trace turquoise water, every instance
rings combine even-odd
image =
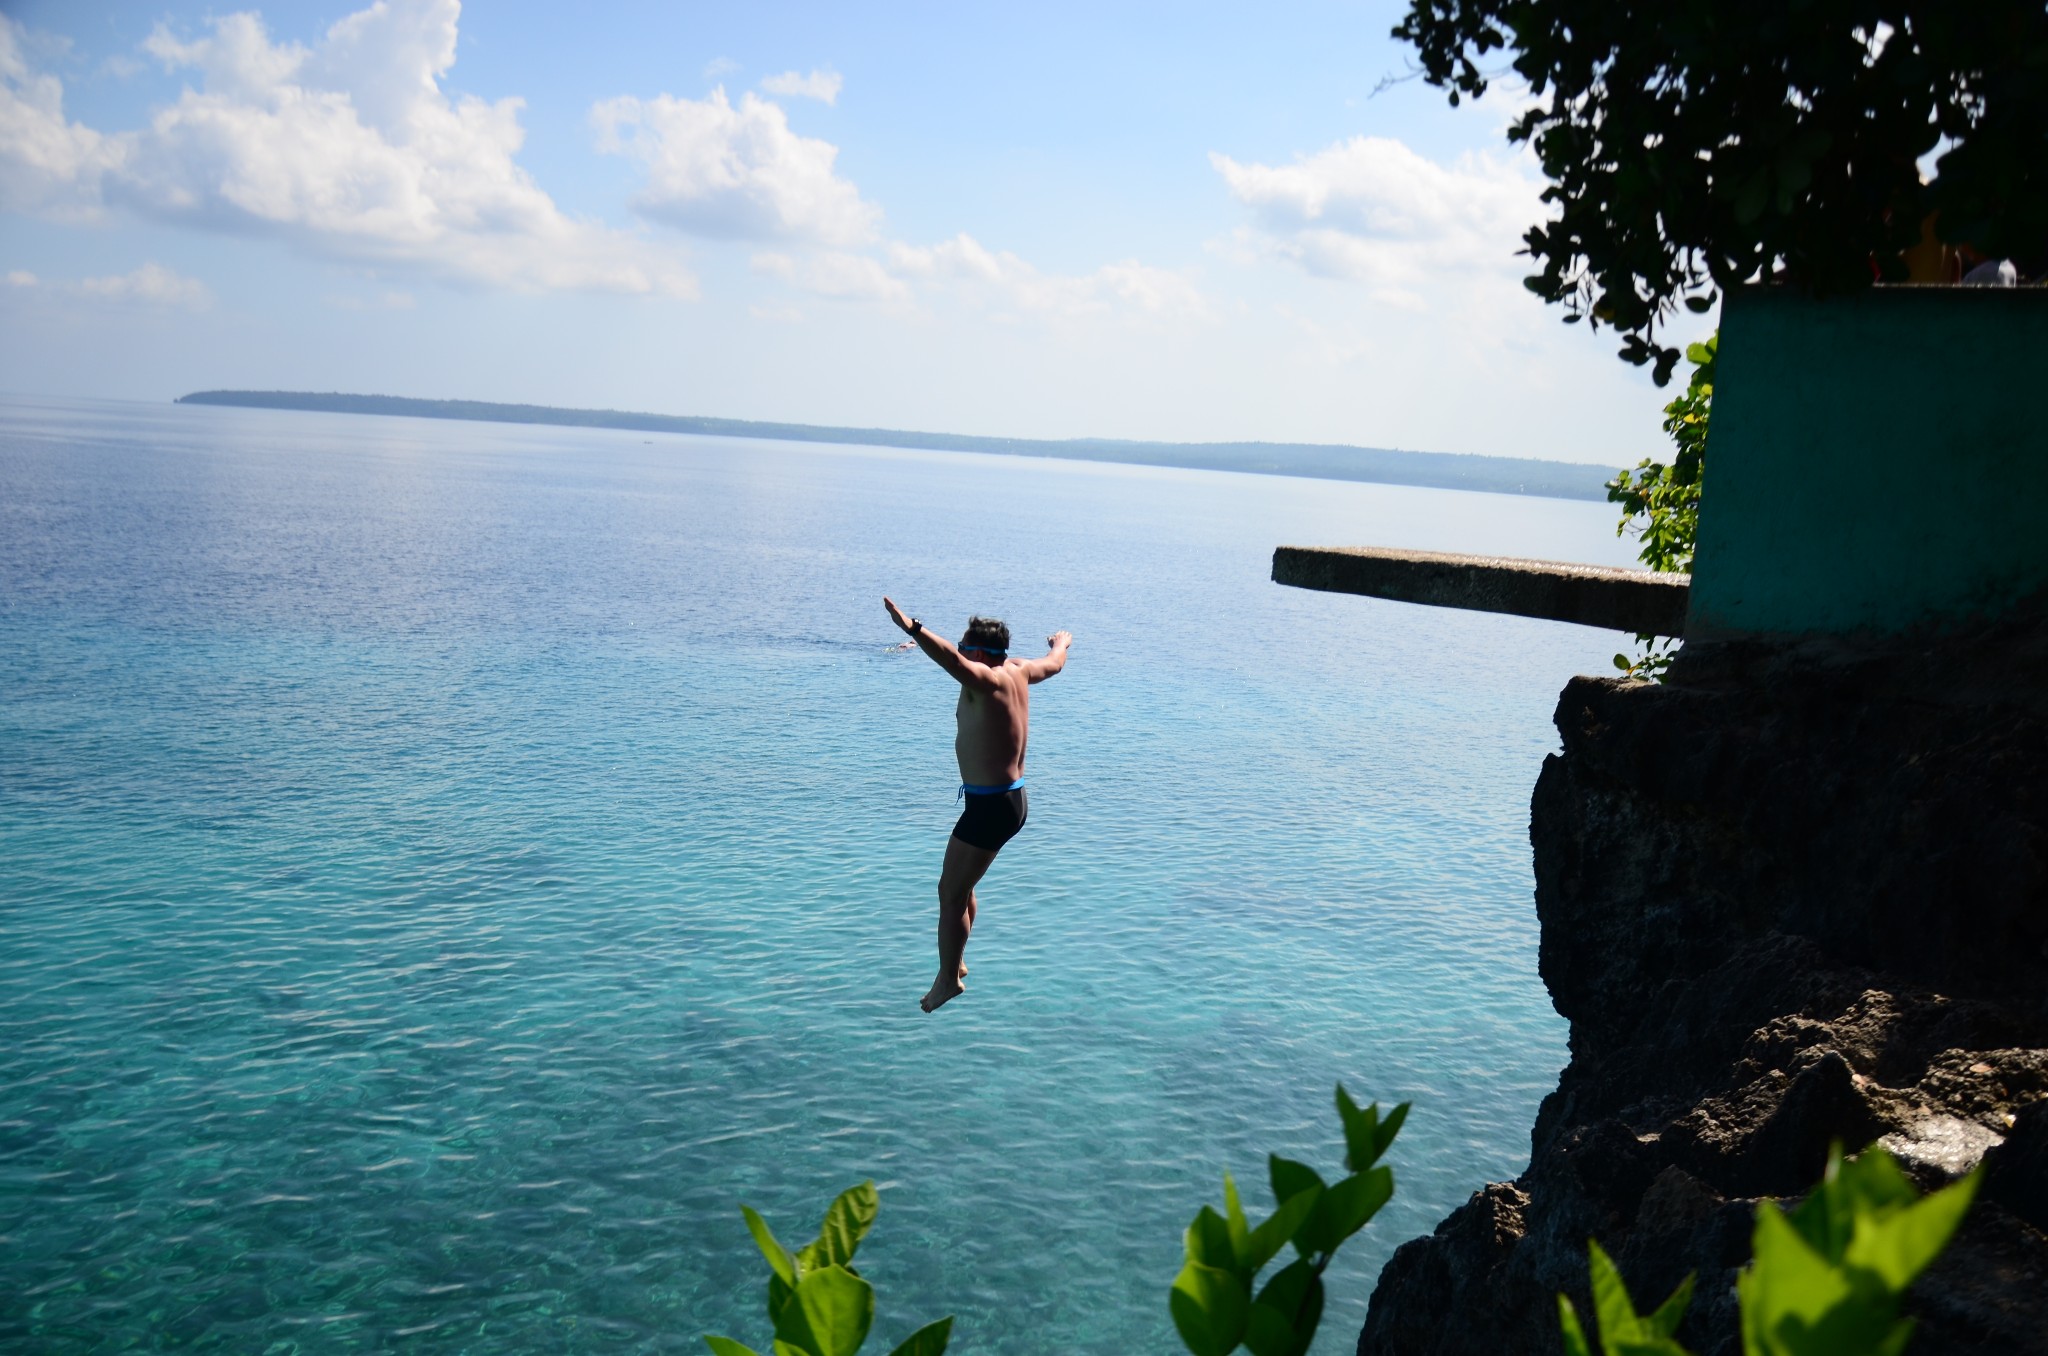
[[[707,1329],[765,1345],[760,1266],[736,1209],[744,1200],[801,1241],[834,1191],[873,1176],[883,1209],[862,1257],[881,1297],[875,1349],[950,1311],[959,1353],[1175,1352],[1164,1300],[1186,1221],[1232,1168],[1263,1204],[1265,1151],[1336,1167],[1331,1085],[1417,1107],[1392,1155],[1399,1194],[1333,1270],[1320,1353],[1349,1351],[1378,1265],[1477,1187],[1524,1164],[1530,1119],[1564,1059],[1563,1031],[1536,978],[1526,808],[1562,680],[1605,665],[1619,638],[1574,628],[1281,589],[1266,578],[1274,544],[1374,542],[1594,560],[1625,559],[1606,506],[1408,488],[989,457],[391,419],[15,399],[0,408],[0,1346],[48,1351],[690,1351]],[[944,628],[985,609],[1028,638],[1070,627],[1073,662],[1034,694],[1031,821],[985,882],[969,993],[932,1018],[915,1006],[932,977],[933,883],[954,812],[949,682],[918,654],[891,653],[882,592]]]

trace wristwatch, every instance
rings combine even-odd
[[[918,619],[913,617],[908,628],[908,633],[914,636],[921,632],[923,628],[923,623]]]

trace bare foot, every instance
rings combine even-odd
[[[920,1009],[927,1013],[932,1012],[965,991],[965,985],[956,978],[950,985],[937,981],[930,991],[920,1001]]]

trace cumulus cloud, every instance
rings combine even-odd
[[[892,269],[901,276],[951,285],[974,299],[1023,312],[1072,316],[1103,313],[1119,307],[1135,313],[1155,317],[1206,318],[1209,309],[1196,286],[1180,273],[1128,261],[1107,265],[1083,276],[1045,273],[1010,251],[992,251],[964,232],[932,246],[892,245],[888,251]]]
[[[1315,275],[1362,281],[1396,304],[1419,305],[1416,286],[1448,274],[1514,272],[1522,233],[1545,214],[1539,196],[1543,185],[1517,161],[1486,155],[1467,155],[1448,167],[1428,159],[1394,139],[1359,136],[1285,165],[1244,164],[1219,153],[1209,157],[1234,198],[1252,210],[1257,226],[1240,233],[1239,240],[1253,251],[1284,259]]]
[[[42,164],[43,179],[86,202],[118,204],[146,218],[216,231],[277,236],[325,257],[413,267],[448,278],[533,290],[556,289],[694,295],[695,279],[677,261],[643,240],[566,216],[515,160],[524,138],[518,98],[450,100],[439,84],[455,60],[459,0],[382,0],[337,22],[316,47],[273,42],[258,15],[238,12],[212,21],[205,35],[184,39],[160,24],[144,46],[163,65],[193,72],[199,80],[140,130],[108,136],[62,121],[60,88],[52,77],[7,76],[7,117],[26,107],[27,131],[0,123],[0,161]]]
[[[785,97],[799,97],[815,99],[833,106],[843,85],[843,76],[828,70],[813,70],[808,76],[792,71],[769,77],[760,82],[762,89],[768,93]]]
[[[38,212],[61,217],[89,217],[97,211],[99,182],[123,157],[121,144],[65,117],[62,106],[62,84],[56,77],[34,71],[29,58],[27,32],[14,20],[0,12],[0,210]]]
[[[784,253],[766,252],[754,255],[752,263],[755,270],[818,296],[837,299],[892,301],[908,300],[910,288],[873,257],[830,250],[799,259]]]
[[[602,151],[633,156],[644,164],[648,180],[632,206],[646,218],[689,232],[715,238],[760,241],[801,241],[837,246],[858,245],[874,238],[881,213],[835,170],[838,148],[823,140],[795,134],[782,107],[748,91],[735,106],[721,86],[703,101],[663,95],[647,100],[624,96],[599,103],[591,113]]]

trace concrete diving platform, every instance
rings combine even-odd
[[[1271,578],[1282,585],[1376,597],[1402,602],[1494,612],[1573,623],[1616,631],[1678,637],[1684,632],[1690,589],[1690,575],[1653,573],[1646,570],[1504,557],[1366,547],[1280,547],[1275,550]]]

